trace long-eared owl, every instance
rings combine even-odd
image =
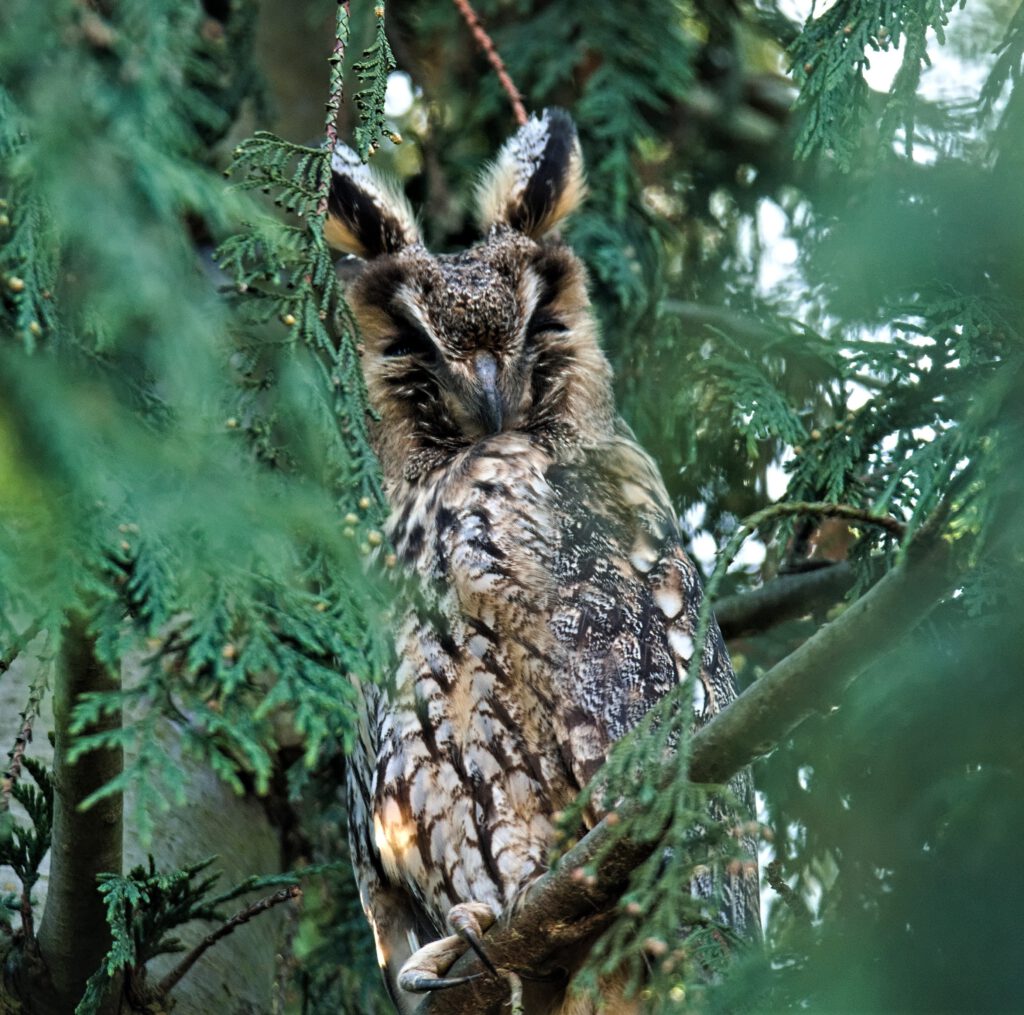
[[[350,839],[362,903],[373,928],[388,990],[400,1011],[411,1011],[417,999],[408,989],[423,989],[545,870],[555,834],[553,815],[571,801],[600,767],[612,745],[681,680],[690,660],[701,593],[698,573],[681,548],[677,520],[656,467],[613,408],[610,366],[601,350],[582,263],[552,232],[585,196],[581,151],[572,121],[563,111],[551,110],[528,121],[505,145],[478,188],[482,241],[460,254],[434,255],[426,251],[407,203],[342,145],[335,151],[327,239],[367,262],[348,296],[361,331],[363,371],[375,415],[375,439],[391,510],[388,534],[401,566],[421,588],[396,625],[398,668],[386,686],[367,689],[364,733],[349,766]],[[705,722],[735,697],[734,678],[717,626],[705,646],[694,721]],[[740,932],[757,923],[749,872],[731,892],[728,917]],[[527,1011],[586,1011],[547,986]],[[634,1010],[609,998],[606,1010]]]

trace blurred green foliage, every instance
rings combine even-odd
[[[957,554],[959,584],[896,654],[878,660],[832,714],[811,720],[756,768],[778,870],[800,906],[769,890],[766,954],[746,957],[711,989],[672,968],[653,984],[659,1005],[723,1011],[1001,1011],[1024,1005],[1012,952],[1021,879],[1015,837],[1023,826],[1021,637],[1011,611],[1020,600],[1024,217],[1024,7],[992,0],[961,10],[946,0],[844,0],[800,23],[774,2],[588,5],[559,0],[482,0],[476,5],[529,108],[564,105],[578,122],[592,194],[567,235],[587,263],[624,415],[659,462],[691,538],[723,546],[745,518],[778,497],[843,503],[902,519],[908,536],[937,516]],[[320,228],[326,161],[303,109],[285,139],[263,132],[275,96],[325,100],[346,80],[341,132],[400,176],[434,249],[451,250],[474,240],[470,195],[478,171],[514,127],[504,95],[450,3],[391,4],[386,21],[354,2],[345,64],[327,65],[338,4],[130,0],[107,4],[9,2],[0,14],[0,658],[9,664],[27,628],[58,629],[69,610],[88,612],[99,656],[110,668],[140,649],[150,658],[138,685],[81,703],[78,726],[129,698],[125,729],[80,742],[80,753],[115,739],[139,759],[109,791],[134,784],[143,836],[188,789],[152,731],[160,714],[179,720],[184,745],[239,789],[280,792],[283,765],[303,833],[289,858],[325,863],[343,851],[336,756],[357,733],[356,680],[388,672],[387,593],[364,564],[384,510],[367,434],[352,324]],[[295,1012],[370,1012],[382,1003],[352,887],[329,873],[306,896],[287,995]],[[726,573],[721,591],[742,591],[790,571],[850,557],[863,592],[902,552],[885,532],[845,526],[834,550],[818,518],[762,528],[765,562]],[[735,645],[741,680],[748,683],[814,632],[831,603]],[[386,117],[383,93],[393,58],[416,89],[410,108]],[[665,806],[688,828],[701,809],[684,789]],[[621,948],[643,948],[643,926]]]
[[[72,610],[86,614],[100,662],[116,671],[132,653],[146,659],[133,686],[87,696],[78,703],[74,727],[86,731],[96,716],[128,706],[125,725],[78,739],[76,758],[102,746],[125,747],[132,763],[93,798],[134,788],[134,831],[144,842],[158,832],[161,811],[188,803],[187,777],[157,732],[161,716],[180,722],[181,746],[237,788],[265,794],[277,772],[281,739],[300,742],[306,765],[352,741],[358,725],[354,679],[373,679],[388,668],[387,596],[364,561],[381,519],[381,493],[367,439],[361,382],[338,283],[318,229],[287,232],[223,178],[215,151],[256,78],[249,44],[256,5],[240,0],[217,9],[171,3],[9,5],[0,17],[0,153],[0,244],[0,514],[0,639],[6,670],[27,628],[57,631]],[[215,241],[249,236],[226,276],[211,259]]]

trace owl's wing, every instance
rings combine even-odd
[[[360,688],[364,702],[360,725],[360,735],[346,764],[346,798],[349,846],[362,908],[372,930],[378,959],[389,996],[397,1012],[410,1015],[418,1003],[418,998],[400,989],[396,980],[401,967],[416,950],[436,937],[436,931],[408,887],[393,880],[383,866],[375,835],[372,801],[381,726],[389,709],[384,689],[367,684]]]
[[[623,425],[621,435],[572,464],[551,466],[547,474],[557,508],[559,545],[555,557],[556,604],[551,623],[568,661],[557,678],[556,698],[566,706],[556,719],[567,762],[580,786],[585,785],[605,759],[612,743],[633,728],[651,707],[684,679],[692,656],[702,592],[698,571],[682,549],[678,526],[657,468]],[[718,627],[713,623],[704,651],[700,681],[695,690],[694,706],[697,723],[711,717],[735,697],[734,676]]]
[[[657,468],[623,424],[619,436],[574,465],[549,468],[547,477],[555,491],[559,525],[559,545],[556,555],[557,604],[551,621],[568,663],[557,675],[556,700],[563,704],[554,720],[567,764],[580,788],[589,781],[605,759],[612,743],[632,729],[652,706],[685,678],[693,652],[703,590],[697,570],[682,549],[679,528]],[[756,937],[760,930],[756,846],[746,835],[741,843],[748,861],[727,871],[709,869],[694,879],[693,891],[710,898],[718,881],[726,921],[741,935]],[[699,727],[736,698],[734,673],[719,628],[712,621],[703,652],[700,679],[694,690],[694,721]],[[743,824],[754,817],[753,784],[746,769],[730,780],[731,803],[717,797],[711,805],[717,818]]]

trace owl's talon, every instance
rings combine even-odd
[[[418,993],[424,993],[437,990],[441,990],[463,985],[482,978],[483,974],[479,973],[458,977],[439,977],[432,973],[423,971],[419,972],[403,971],[399,976],[399,986],[406,991]]]
[[[481,939],[482,933],[494,923],[495,917],[490,907],[482,903],[465,903],[454,906],[448,913],[448,923],[456,933],[472,950],[493,976],[500,976],[499,971],[485,951]]]
[[[451,935],[422,947],[411,956],[402,967],[398,976],[398,984],[401,989],[412,992],[419,993],[450,988],[474,981],[485,974],[480,973],[459,977],[446,977],[444,974],[466,949],[466,943],[459,935]]]
[[[398,976],[398,985],[403,990],[419,993],[450,988],[474,981],[486,974],[480,973],[459,977],[445,977],[445,973],[469,946],[493,976],[501,975],[484,950],[480,939],[483,933],[495,920],[493,910],[485,904],[472,902],[456,905],[449,911],[448,922],[456,933],[422,947],[411,956],[402,967]]]

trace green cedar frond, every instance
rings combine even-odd
[[[177,929],[195,921],[225,921],[231,914],[224,909],[225,904],[260,889],[298,884],[302,881],[330,872],[337,865],[313,865],[301,871],[250,877],[224,890],[215,890],[222,874],[210,870],[217,858],[209,857],[174,871],[158,872],[152,855],[147,866],[137,866],[126,875],[104,874],[99,875],[99,892],[103,896],[112,942],[103,964],[90,980],[85,995],[76,1009],[76,1015],[95,1015],[106,987],[118,973],[123,972],[131,979],[134,996],[145,996],[146,963],[157,956],[183,951],[183,947],[174,933]]]
[[[56,323],[53,293],[56,287],[56,263],[52,220],[39,196],[19,179],[24,164],[11,171],[23,157],[27,126],[24,116],[9,92],[0,85],[0,315],[9,319],[13,333],[30,352],[44,334],[52,334]]]
[[[376,22],[373,43],[363,52],[363,59],[353,64],[353,71],[364,87],[355,94],[354,101],[360,113],[360,123],[355,127],[354,136],[357,150],[364,163],[377,148],[380,138],[393,136],[386,126],[384,108],[388,77],[397,65],[385,32],[385,6],[383,0],[378,0],[374,9]]]
[[[286,141],[268,132],[259,131],[240,143],[235,149],[232,173],[246,173],[236,184],[243,188],[259,188],[272,195],[276,205],[302,218],[314,211],[320,196],[324,173],[329,171],[329,164],[325,162],[323,151]]]
[[[843,169],[849,168],[861,144],[861,130],[869,110],[869,90],[862,73],[870,64],[869,50],[879,52],[902,46],[903,59],[887,101],[881,122],[880,143],[887,144],[897,126],[905,127],[905,145],[908,156],[913,146],[914,106],[922,64],[927,61],[926,32],[933,30],[940,45],[944,40],[944,29],[953,8],[966,0],[900,0],[880,6],[864,0],[840,0],[823,13],[810,18],[789,51],[793,76],[801,88],[799,106],[804,116],[796,146],[797,157],[807,157],[816,152],[829,152]]]
[[[23,896],[30,899],[32,890],[40,878],[40,868],[51,847],[54,791],[51,773],[37,760],[27,756],[22,759],[22,764],[35,782],[34,787],[21,779],[12,786],[11,795],[27,812],[30,824],[26,825],[6,811],[0,818],[0,864],[11,868],[21,883]],[[12,905],[4,901],[5,914],[20,909],[21,899]]]

